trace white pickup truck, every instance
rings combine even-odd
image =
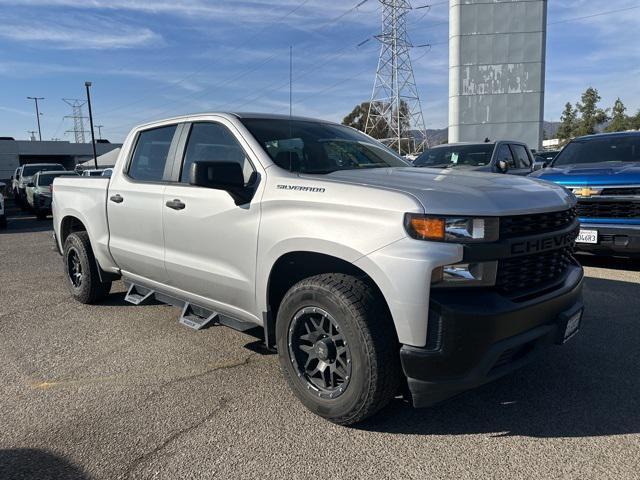
[[[197,329],[211,322],[243,330],[262,326],[267,347],[277,349],[285,379],[297,397],[312,411],[338,424],[350,424],[366,419],[403,391],[416,406],[427,406],[498,377],[526,363],[547,344],[562,344],[579,330],[582,313],[581,295],[583,271],[571,255],[578,226],[573,195],[562,187],[545,182],[511,176],[412,167],[383,145],[352,128],[318,120],[270,115],[214,113],[173,118],[136,127],[127,137],[111,177],[60,177],[53,182],[53,209],[56,246],[64,258],[65,278],[74,297],[82,303],[98,302],[109,293],[112,281],[121,278],[129,288],[126,300],[138,304],[151,297],[182,308],[181,323]]]

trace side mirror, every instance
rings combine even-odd
[[[251,186],[245,186],[243,169],[238,162],[220,161],[196,161],[191,166],[189,178],[189,182],[191,185],[214,189],[227,191],[232,197],[237,205],[248,203],[253,196],[254,190]]]
[[[543,169],[547,167],[547,162],[537,161],[535,161],[533,165],[533,171],[535,171]]]
[[[500,173],[507,173],[509,169],[509,165],[507,161],[503,160],[498,160],[497,164],[497,168]]]

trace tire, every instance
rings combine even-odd
[[[87,232],[81,231],[70,234],[65,241],[63,253],[65,274],[66,281],[72,296],[78,301],[85,304],[89,304],[94,303],[106,297],[110,291],[111,287],[111,282],[101,282],[98,271],[98,266],[92,250]]]
[[[402,377],[397,337],[386,306],[373,289],[364,282],[352,276],[341,274],[322,274],[299,281],[285,294],[278,311],[276,326],[276,337],[280,364],[285,378],[294,393],[306,407],[314,413],[336,424],[351,425],[368,418],[382,408],[398,393]],[[325,373],[312,373],[322,367]]]

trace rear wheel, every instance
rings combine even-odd
[[[277,343],[281,366],[288,384],[303,404],[313,412],[335,423],[346,425],[357,423],[374,414],[391,400],[398,391],[401,378],[398,344],[393,326],[386,307],[370,286],[355,277],[341,274],[322,274],[302,280],[289,290],[280,305],[276,327]]]
[[[111,289],[111,282],[101,282],[99,276],[97,263],[93,254],[87,232],[82,231],[70,234],[65,241],[63,254],[66,277],[68,286],[73,297],[79,302],[87,304],[96,302],[106,297]]]

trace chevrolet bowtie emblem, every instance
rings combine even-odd
[[[581,187],[577,188],[574,188],[573,191],[574,194],[581,197],[588,197],[596,195],[598,195],[601,193],[602,189],[596,189],[589,187]]]

